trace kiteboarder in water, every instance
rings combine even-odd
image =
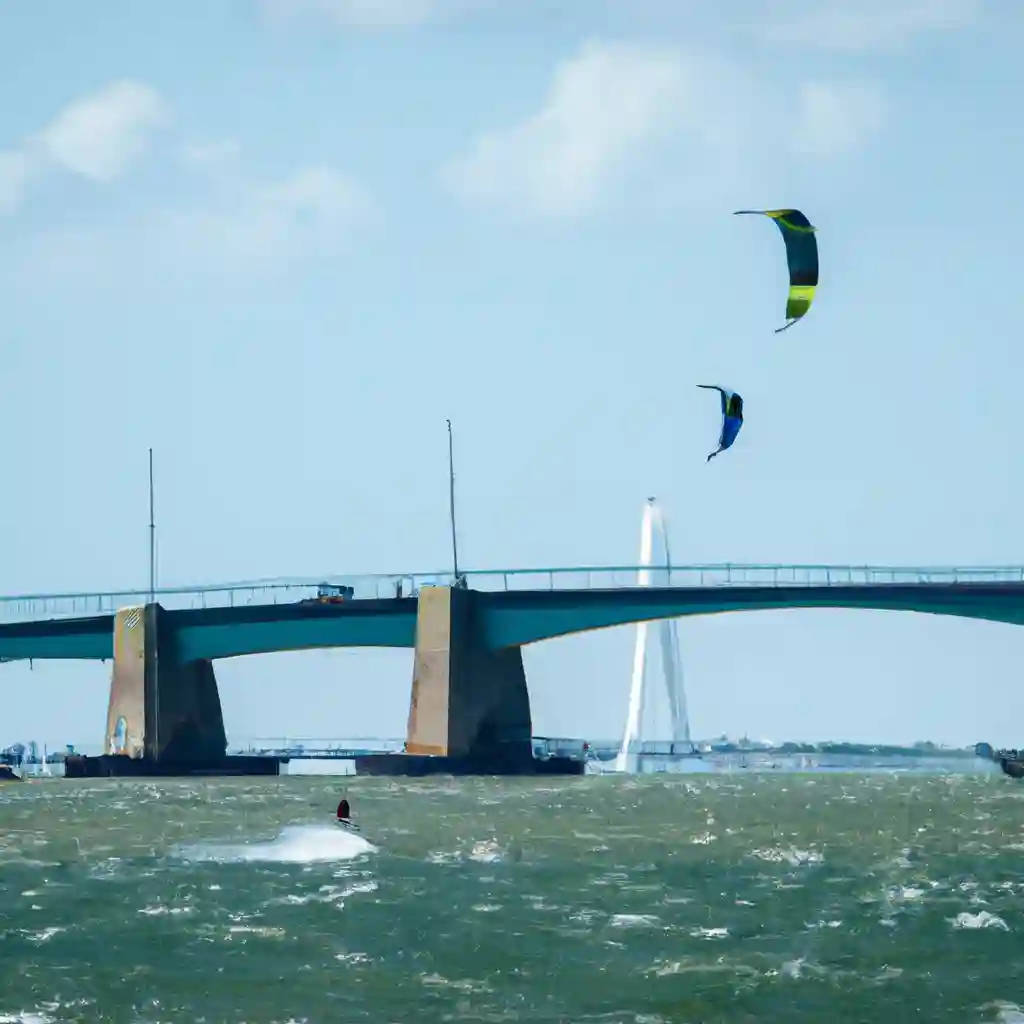
[[[351,820],[351,813],[349,801],[346,798],[342,798],[339,803],[336,814],[336,821],[338,825],[351,832],[357,832],[361,831],[360,826]]]

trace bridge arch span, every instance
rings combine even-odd
[[[922,584],[837,585],[824,586],[639,588],[629,590],[549,591],[482,593],[476,596],[481,608],[483,630],[487,646],[493,649],[521,646],[568,635],[658,619],[752,611],[819,608],[915,612],[985,620],[1017,625],[1024,624],[1024,587],[1020,584],[965,583],[944,585]]]

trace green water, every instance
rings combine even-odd
[[[313,779],[177,781],[37,781],[0,788],[0,1021],[220,1022],[435,1021],[769,1022],[1024,1021],[1024,901],[1024,786],[1000,777],[765,774],[509,781],[474,779],[434,781]],[[374,850],[327,822],[343,786]]]

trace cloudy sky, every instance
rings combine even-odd
[[[13,594],[144,586],[147,573],[147,447],[156,449],[161,584],[287,575],[432,570],[448,565],[445,418],[456,428],[462,561],[475,568],[634,563],[644,498],[658,494],[671,520],[676,561],[936,565],[1024,563],[1016,408],[1022,365],[1020,60],[1024,6],[972,0],[207,0],[200,5],[0,0],[0,310],[0,423],[5,441],[0,590]],[[686,620],[681,631],[695,733],[1022,742],[1024,629],[892,613],[788,612]],[[411,652],[340,651],[246,659],[217,666],[230,734],[255,735],[402,735],[407,713]],[[625,715],[633,632],[623,629],[531,647],[526,654],[538,734],[617,735]],[[97,665],[6,665],[0,741],[100,742],[108,671]],[[818,227],[823,283],[807,320],[782,335],[785,272],[781,241],[770,222],[729,216],[735,208],[800,206]],[[746,426],[734,449],[708,464],[719,426],[717,398],[696,383],[725,383],[745,397]]]

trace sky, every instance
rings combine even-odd
[[[201,5],[0,0],[0,428],[4,441],[0,592],[31,593],[145,587],[148,573],[147,448],[155,449],[160,584],[169,586],[261,577],[440,570],[449,564],[446,418],[455,432],[460,560],[468,568],[635,564],[644,499],[656,494],[670,521],[674,561],[926,565],[1024,564],[1016,403],[1021,375],[1020,187],[1024,142],[1018,127],[1024,7],[978,0],[207,0]],[[1024,743],[1024,630],[1012,626],[891,612],[786,611],[684,619],[679,630],[694,734],[773,738]],[[404,736],[413,652],[344,650],[235,659],[216,665],[229,737]],[[627,627],[534,645],[524,653],[538,735],[616,737],[625,723],[634,630]],[[5,664],[0,741],[102,742],[109,665]],[[799,206],[818,228],[822,283],[807,319],[782,335],[786,280],[782,241],[768,219],[731,217],[733,209]],[[708,464],[721,425],[717,397],[696,384],[719,383],[743,394],[746,424],[734,448]]]

